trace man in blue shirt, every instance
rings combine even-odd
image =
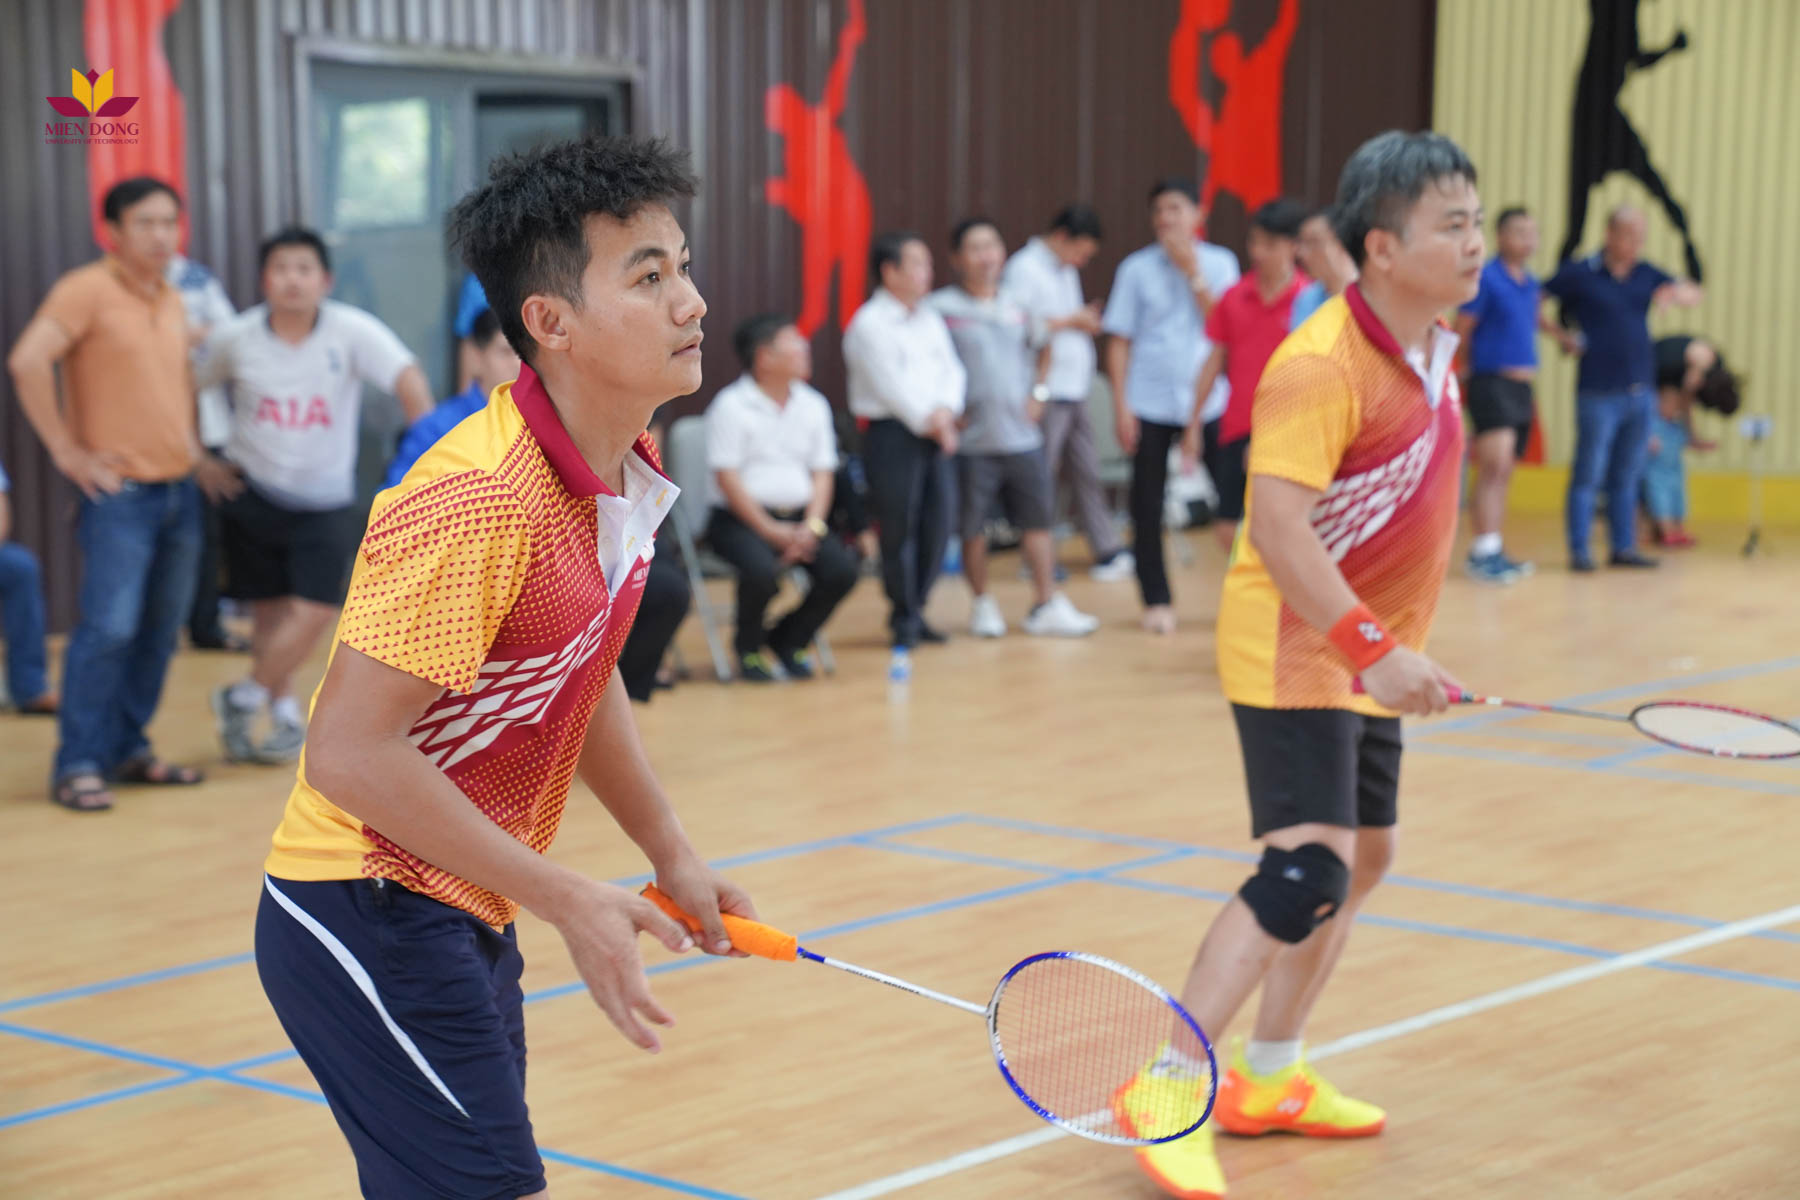
[[[493,388],[517,378],[520,364],[518,356],[501,332],[497,318],[491,309],[484,308],[472,318],[468,339],[473,351],[469,361],[473,373],[471,383],[463,392],[442,402],[410,426],[402,436],[382,483],[383,490],[397,486],[420,456],[460,422],[485,406]]]
[[[1196,232],[1206,218],[1191,179],[1165,179],[1153,186],[1149,199],[1155,242],[1126,257],[1118,268],[1101,325],[1109,337],[1105,361],[1113,392],[1120,448],[1134,456],[1130,496],[1136,569],[1144,606],[1143,627],[1152,633],[1173,633],[1175,621],[1163,552],[1163,511],[1169,452],[1179,441],[1193,413],[1198,372],[1212,350],[1203,328],[1213,305],[1241,276],[1238,260],[1231,251],[1199,240]],[[1203,403],[1203,421],[1214,421],[1224,414],[1230,386],[1221,376]]]
[[[1502,210],[1496,223],[1497,255],[1483,267],[1478,295],[1460,309],[1455,328],[1467,347],[1465,405],[1474,427],[1473,456],[1477,473],[1472,506],[1474,531],[1466,566],[1471,577],[1484,582],[1509,584],[1533,572],[1532,563],[1512,560],[1505,554],[1501,528],[1510,478],[1516,458],[1528,441],[1534,418],[1533,383],[1538,365],[1536,335],[1540,329],[1558,339],[1566,354],[1574,351],[1575,338],[1541,313],[1539,281],[1526,265],[1539,244],[1536,220],[1522,206]]]
[[[1655,362],[1646,318],[1651,304],[1693,306],[1702,298],[1699,284],[1676,280],[1662,270],[1640,260],[1646,222],[1640,210],[1623,205],[1609,214],[1602,251],[1585,259],[1565,261],[1543,289],[1562,301],[1564,313],[1579,323],[1585,346],[1577,380],[1577,438],[1565,511],[1571,571],[1593,571],[1589,542],[1597,489],[1605,482],[1612,565],[1618,567],[1654,567],[1658,562],[1636,550],[1635,510],[1655,405]]]
[[[57,713],[57,700],[48,687],[47,675],[45,603],[38,560],[27,547],[11,540],[10,478],[0,466],[0,638],[4,641],[7,693],[18,712],[27,715],[51,716]]]

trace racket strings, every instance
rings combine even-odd
[[[1632,713],[1633,724],[1645,734],[1660,741],[1686,749],[1722,757],[1755,758],[1780,758],[1800,756],[1800,729],[1769,716],[1695,703],[1670,701],[1643,705]]]
[[[1046,1117],[1071,1131],[1103,1140],[1142,1142],[1184,1133],[1199,1123],[1209,1108],[1215,1086],[1211,1054],[1161,991],[1104,962],[1075,956],[1050,956],[1029,962],[1009,976],[996,999],[993,1030],[1000,1059],[1015,1087]]]

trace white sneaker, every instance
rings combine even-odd
[[[1082,637],[1093,633],[1100,625],[1098,618],[1077,610],[1063,592],[1056,592],[1047,602],[1031,612],[1024,621],[1024,628],[1028,634],[1043,636]]]
[[[970,627],[970,631],[973,636],[987,638],[1001,638],[1007,633],[1007,624],[994,596],[984,594],[974,598]]]
[[[1100,582],[1120,582],[1129,580],[1135,577],[1135,556],[1130,550],[1119,550],[1109,561],[1093,566],[1090,570],[1090,578]]]

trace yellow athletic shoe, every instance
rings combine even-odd
[[[1231,1064],[1220,1086],[1213,1118],[1228,1134],[1251,1137],[1272,1132],[1285,1132],[1314,1137],[1344,1138],[1373,1136],[1383,1131],[1386,1112],[1374,1105],[1346,1096],[1302,1060],[1271,1076],[1258,1077],[1249,1070],[1241,1041],[1234,1045]]]
[[[1161,1055],[1113,1096],[1113,1111],[1121,1127],[1133,1137],[1163,1137],[1187,1127],[1199,1116],[1205,1103],[1206,1071],[1171,1065]],[[1169,1195],[1187,1200],[1223,1200],[1227,1186],[1214,1150],[1212,1129],[1205,1125],[1173,1141],[1138,1148],[1135,1153],[1140,1168]]]

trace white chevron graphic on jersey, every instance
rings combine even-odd
[[[408,737],[439,769],[448,769],[489,746],[508,728],[516,724],[539,722],[573,674],[594,657],[603,644],[612,607],[610,601],[597,613],[586,629],[554,653],[521,660],[485,662],[470,693],[460,695],[446,691],[410,730]]]
[[[1421,483],[1432,458],[1438,437],[1437,420],[1433,420],[1410,446],[1387,462],[1357,475],[1334,480],[1310,513],[1312,525],[1334,561],[1341,561],[1350,550],[1368,540],[1391,520],[1400,505],[1412,497]]]

